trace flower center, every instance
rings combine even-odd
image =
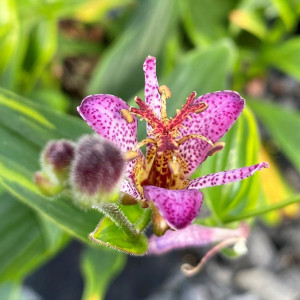
[[[210,153],[218,151],[221,146],[213,143],[211,140],[200,134],[190,134],[183,137],[179,128],[184,127],[183,122],[186,118],[191,118],[192,113],[200,113],[206,110],[209,106],[204,102],[193,103],[196,97],[195,91],[191,93],[182,109],[178,110],[174,118],[167,119],[166,100],[171,97],[171,92],[169,88],[163,85],[158,89],[161,96],[161,119],[156,115],[149,106],[138,97],[135,98],[135,102],[138,104],[139,108],[130,107],[130,110],[121,110],[121,114],[128,123],[134,122],[131,114],[134,114],[147,122],[151,127],[147,138],[141,141],[131,150],[126,153],[126,158],[129,160],[136,158],[140,154],[135,150],[147,144],[147,151],[146,162],[143,167],[138,170],[137,182],[137,186],[152,185],[169,189],[184,189],[187,183],[182,171],[186,169],[187,164],[179,154],[179,146],[190,138],[203,140],[212,146]]]

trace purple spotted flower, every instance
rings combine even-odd
[[[154,233],[159,236],[163,235],[167,229],[182,229],[190,225],[199,213],[203,198],[202,194],[198,189],[238,181],[250,176],[255,172],[269,165],[263,162],[252,166],[208,175],[195,179],[188,179],[195,170],[207,157],[221,150],[225,145],[218,140],[230,129],[244,108],[244,101],[237,92],[229,91],[212,92],[197,98],[195,92],[191,93],[182,109],[177,111],[176,115],[172,118],[167,118],[166,107],[166,100],[172,96],[168,87],[164,86],[159,87],[156,75],[156,58],[148,56],[143,67],[145,75],[145,103],[137,96],[135,100],[139,108],[130,107],[121,99],[115,96],[106,94],[99,94],[86,97],[78,108],[79,113],[83,118],[98,134],[114,143],[121,148],[127,161],[126,176],[122,184],[121,191],[135,198],[144,207],[150,207],[153,212]],[[147,122],[147,138],[141,141],[137,142],[137,116]],[[146,154],[145,157],[139,148],[146,145]]]

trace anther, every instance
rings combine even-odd
[[[192,138],[196,139],[200,139],[203,140],[211,145],[213,147],[210,149],[213,149],[214,145],[218,144],[217,143],[215,144],[209,139],[206,137],[202,135],[198,134],[189,134],[191,135],[187,135],[182,138],[178,141],[178,145],[180,145],[186,141],[187,140]]]
[[[135,120],[134,119],[132,115],[129,110],[125,109],[121,109],[120,112],[122,116],[126,121],[126,122],[130,124],[131,123]]]
[[[163,120],[167,120],[167,113],[166,104],[166,100],[171,97],[171,92],[169,88],[165,85],[161,85],[158,90],[161,96],[161,119]]]
[[[208,108],[208,104],[204,102],[201,102],[197,104],[199,107],[199,109],[194,110],[194,113],[198,114],[204,111]]]
[[[224,142],[216,142],[210,149],[207,154],[209,156],[211,156],[220,151],[224,148],[225,144]]]
[[[171,97],[172,95],[171,90],[165,85],[161,85],[163,86],[160,86],[158,90],[160,95],[164,95],[165,99],[167,99]]]
[[[177,160],[176,156],[173,156],[173,160],[168,162],[168,167],[170,171],[174,176],[175,174],[175,176],[180,174],[180,167],[181,169],[180,165]]]
[[[140,155],[137,151],[133,150],[130,150],[124,153],[124,158],[126,161],[130,161],[135,159]]]

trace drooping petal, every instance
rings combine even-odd
[[[154,235],[150,236],[149,243],[148,254],[154,254],[158,255],[177,249],[181,249],[189,247],[199,247],[207,245],[216,242],[232,238],[246,237],[248,233],[248,227],[242,226],[236,229],[228,229],[222,228],[206,227],[198,225],[191,225],[183,229],[176,231],[168,230],[163,237],[158,237]]]
[[[201,134],[215,143],[230,129],[244,108],[244,99],[237,93],[233,91],[220,91],[218,92],[208,93],[194,100],[195,105],[196,104],[202,101],[208,104],[208,108],[204,112],[196,114],[192,113],[191,118],[186,118],[182,124],[186,127],[179,129],[183,136],[191,134]],[[186,140],[180,147],[179,150],[181,157],[187,162],[188,167],[185,173],[187,177],[192,174],[199,164],[207,158],[207,154],[212,145],[203,140],[194,138]]]
[[[144,186],[144,195],[147,201],[153,201],[162,216],[170,226],[175,229],[181,229],[191,224],[198,214],[202,203],[203,196],[201,192],[197,190],[190,189],[178,190],[169,190],[153,186]]]
[[[115,96],[106,94],[98,94],[94,95],[91,95],[84,98],[80,106],[77,108],[79,113],[89,126],[101,136],[111,141],[123,150],[123,152],[130,150],[137,144],[137,120],[135,116],[133,116],[133,123],[128,123],[122,116],[120,110],[123,109],[128,109],[129,107],[123,100]],[[135,161],[131,161],[127,163],[126,176],[132,179],[133,176],[132,171],[135,165]]]
[[[124,179],[121,184],[121,186],[120,191],[128,194],[136,199],[141,200],[142,198],[140,194],[134,186],[133,184],[132,184],[128,181]]]
[[[226,184],[232,182],[239,181],[252,175],[257,171],[268,167],[268,163],[264,162],[258,164],[247,167],[220,172],[207,175],[191,180],[190,181],[187,187],[189,189],[200,189],[208,187]]]

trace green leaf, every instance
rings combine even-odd
[[[148,246],[147,238],[144,234],[140,233],[133,237],[132,235],[128,235],[125,231],[121,230],[118,226],[114,224],[112,220],[106,217],[104,217],[100,222],[94,231],[90,234],[90,238],[96,243],[104,246],[108,246],[126,253],[137,255],[142,255],[146,253]]]
[[[117,41],[107,51],[96,68],[88,88],[88,93],[108,93],[113,94],[125,99],[130,97],[143,86],[144,77],[143,76],[142,65],[145,59],[149,55],[156,56],[160,54],[162,49],[167,41],[170,30],[173,28],[177,20],[177,1],[171,0],[159,1],[161,0],[146,0],[139,1],[139,5],[130,23]]]
[[[230,19],[234,24],[243,29],[249,32],[257,37],[261,39],[265,38],[268,32],[267,28],[262,17],[258,15],[255,11],[251,11],[243,9],[238,9],[233,11],[232,11],[230,15]]]
[[[229,223],[244,220],[248,218],[251,218],[259,216],[273,211],[278,210],[295,203],[299,203],[300,201],[300,194],[296,194],[284,200],[279,203],[274,204],[265,206],[265,205],[258,208],[257,209],[248,211],[239,215],[231,216],[232,217],[227,217],[226,216],[222,223]]]
[[[84,289],[82,297],[82,300],[99,300],[104,299],[107,289],[110,283],[122,270],[124,268],[126,260],[126,256],[122,254],[112,250],[103,248],[88,247],[84,252],[81,262],[81,268],[83,276],[84,282]]]
[[[203,175],[252,165],[258,163],[258,155],[260,136],[259,138],[258,129],[255,120],[250,110],[246,108],[235,124],[221,140],[226,144],[224,149],[206,160],[195,173],[194,177],[204,176]],[[207,188],[203,190],[205,203],[207,203],[212,210],[216,223],[222,223],[231,216],[236,216],[258,207],[259,203],[259,173],[241,181],[219,186]]]
[[[19,21],[17,17],[17,7],[14,0],[2,0],[0,3],[0,50],[1,54],[0,67],[0,75],[10,61],[15,51],[19,37]]]
[[[44,217],[58,225],[72,235],[84,241],[88,241],[88,233],[91,232],[102,216],[99,212],[93,210],[85,212],[74,206],[68,197],[63,197],[57,198],[52,200],[43,196],[36,187],[32,180],[34,172],[40,168],[39,163],[39,154],[42,148],[49,139],[69,138],[70,139],[79,137],[82,134],[90,131],[85,123],[78,119],[72,118],[59,113],[54,112],[47,108],[36,105],[4,90],[0,90],[0,110],[1,114],[0,123],[0,185],[21,201],[38,212]]]
[[[148,245],[147,238],[142,232],[149,223],[153,212],[149,209],[142,209],[139,204],[135,205],[118,205],[119,211],[123,216],[123,218],[119,218],[115,221],[114,215],[117,215],[114,209],[111,218],[108,210],[105,214],[109,217],[103,218],[92,233],[90,235],[90,239],[99,244],[108,246],[126,253],[137,255],[143,255],[147,251]],[[126,223],[121,221],[125,217]]]
[[[281,106],[271,103],[266,103],[262,98],[261,100],[249,101],[250,106],[258,116],[260,120],[267,129],[287,158],[288,158],[297,169],[300,173],[300,158],[299,154],[300,144],[300,114],[295,111],[289,110]]]
[[[51,228],[52,235],[49,234],[49,230],[45,231],[44,227],[41,224],[40,216],[7,193],[3,193],[0,197],[0,238],[1,242],[0,255],[0,281],[16,280],[20,280],[30,272],[31,272],[46,260],[50,258],[66,245],[68,240],[66,235],[53,224],[49,225]]]
[[[278,11],[287,29],[289,30],[293,29],[293,28],[297,21],[297,14],[296,5],[295,1],[291,0],[285,1],[287,0],[270,0]]]
[[[225,39],[211,45],[210,47],[203,50],[196,50],[191,52],[183,57],[179,64],[175,67],[173,72],[165,78],[159,79],[160,85],[165,84],[169,86],[172,92],[172,98],[167,102],[169,114],[174,114],[177,108],[180,108],[192,91],[196,91],[199,96],[206,93],[225,89],[228,85],[228,77],[234,61],[236,53],[235,47],[230,40]]]
[[[24,77],[24,82],[26,93],[32,90],[37,81],[41,76],[46,67],[52,59],[56,51],[57,45],[57,22],[56,18],[48,17],[40,20],[33,29],[29,36],[29,46],[27,50],[26,56],[24,60],[24,67],[26,74]]]
[[[219,0],[209,0],[211,1],[203,0],[186,0],[180,2],[181,8],[181,17],[187,33],[189,37],[196,45],[205,46],[221,38],[226,36],[226,30],[228,26],[228,16],[229,12],[233,9],[236,1],[232,0],[225,1]]]
[[[267,64],[269,64],[277,68],[298,80],[300,80],[300,38],[296,37],[288,40],[277,45],[273,45],[265,48],[262,54],[262,61]]]

